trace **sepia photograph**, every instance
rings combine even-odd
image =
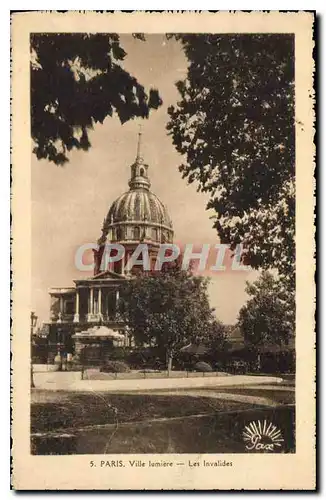
[[[24,356],[25,378],[28,382],[29,455],[40,459],[82,457],[89,474],[103,470],[112,475],[124,470],[130,475],[144,469],[165,475],[205,470],[209,474],[235,469],[237,457],[296,455],[298,448],[298,365],[304,359],[298,350],[298,276],[298,217],[303,221],[298,201],[298,131],[312,133],[312,126],[297,113],[298,49],[295,30],[204,31],[174,30],[141,31],[133,20],[134,30],[115,30],[113,21],[105,29],[50,29],[31,29],[28,34],[29,94],[29,207],[26,222],[30,229],[30,298],[25,304],[27,350]],[[306,308],[311,321],[306,350],[313,357],[314,323],[309,311],[313,310],[313,254],[309,252]],[[308,223],[307,239],[313,246],[312,190],[313,155],[305,167]],[[312,30],[313,15],[301,12],[308,33]],[[307,357],[305,375],[313,385],[313,365]]]

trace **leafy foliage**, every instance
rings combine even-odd
[[[76,33],[52,34],[34,34],[31,37],[31,131],[35,146],[34,151],[38,159],[45,158],[57,164],[68,162],[67,153],[73,149],[88,150],[91,146],[88,133],[95,123],[102,123],[106,117],[116,113],[122,124],[135,117],[147,118],[151,109],[157,109],[162,103],[157,90],[151,88],[148,95],[144,88],[135,78],[122,68],[121,64],[127,54],[120,44],[120,40],[118,34],[94,34]]]
[[[264,270],[259,279],[252,284],[248,283],[246,290],[250,298],[246,305],[242,307],[239,314],[238,325],[243,333],[245,341],[249,346],[257,347],[268,344],[282,346],[286,346],[293,336],[295,327],[295,298],[294,293],[290,294],[279,279],[274,278],[272,274]]]
[[[200,276],[195,276],[190,272],[171,267],[159,273],[143,273],[126,283],[122,291],[119,307],[125,322],[139,345],[147,344],[166,352],[167,358],[172,359],[177,350],[189,343],[201,339],[214,330],[215,320],[212,309],[210,308],[207,291],[208,280]]]
[[[203,345],[208,348],[213,355],[219,354],[221,351],[225,351],[229,346],[227,327],[220,321],[214,318],[206,327],[205,333],[200,335],[195,339],[195,343]]]
[[[181,42],[189,62],[187,78],[176,83],[181,98],[176,107],[169,107],[170,120],[167,127],[172,135],[175,147],[185,158],[185,163],[178,168],[189,183],[196,182],[199,190],[211,194],[207,208],[215,210],[215,226],[222,243],[230,244],[232,249],[241,242],[245,249],[244,262],[254,268],[277,268],[280,274],[290,279],[290,287],[294,287],[295,233],[295,188],[294,183],[295,167],[294,86],[294,40],[292,35],[275,34],[215,35],[176,35]]]

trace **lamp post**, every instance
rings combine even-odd
[[[31,387],[35,389],[35,385],[33,375],[33,361],[32,357],[33,353],[32,352],[33,343],[34,329],[36,327],[38,316],[33,312],[31,312],[31,318],[30,316],[31,322],[31,328],[30,332],[31,344]]]

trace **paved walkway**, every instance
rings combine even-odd
[[[277,377],[241,375],[220,376],[213,376],[181,378],[164,378],[117,380],[81,380],[81,376],[80,372],[38,372],[34,373],[35,389],[50,390],[83,391],[102,392],[100,391],[117,392],[150,391],[156,390],[177,389],[209,388],[256,385],[269,384],[278,384],[282,382],[282,379]]]

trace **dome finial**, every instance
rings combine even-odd
[[[141,153],[141,149],[142,131],[142,124],[139,124],[138,140],[137,149],[137,154],[136,158],[139,159],[141,159],[142,158]]]

